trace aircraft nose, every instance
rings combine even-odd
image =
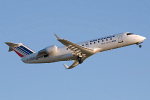
[[[141,36],[139,34],[138,39],[141,43],[142,42],[147,38],[143,36]]]
[[[145,40],[146,38],[147,37],[143,37],[142,35],[142,39]]]
[[[137,37],[139,37],[137,39],[139,43],[142,43],[146,38],[146,37],[138,35]]]

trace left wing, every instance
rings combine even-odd
[[[62,44],[66,46],[66,48],[67,48],[71,51],[73,55],[77,56],[77,58],[81,58],[82,60],[83,61],[79,61],[79,59],[76,59],[73,64],[69,67],[65,64],[63,65],[68,69],[70,69],[76,66],[81,63],[87,58],[92,55],[96,53],[95,52],[93,49],[86,48],[79,45],[71,42],[65,39],[61,39],[60,37],[55,34],[56,37],[58,41],[62,43]]]

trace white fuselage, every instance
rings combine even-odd
[[[113,49],[122,47],[134,44],[139,44],[143,42],[146,38],[145,37],[133,34],[126,35],[129,33],[123,33],[121,34],[113,35],[106,37],[95,39],[92,40],[79,43],[77,44],[86,48],[93,49],[94,49],[94,52],[85,56],[89,57],[99,52],[100,52]],[[22,61],[26,63],[48,63],[61,61],[74,60],[76,59],[76,55],[75,57],[70,50],[68,50],[65,46],[63,47],[58,48],[57,52],[53,54],[45,56],[38,57],[38,58],[36,57],[38,53],[39,52],[35,53],[34,53],[30,55],[28,55],[22,58]]]

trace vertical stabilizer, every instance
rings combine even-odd
[[[21,43],[17,43],[5,42],[9,47],[9,53],[10,51],[14,51],[21,57],[25,57],[23,56],[29,55],[33,53],[35,53],[35,52],[27,47]]]

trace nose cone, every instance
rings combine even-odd
[[[138,35],[137,38],[139,43],[140,41],[142,43],[146,38],[146,37]]]
[[[145,40],[146,38],[147,37],[143,37],[142,35],[142,40]]]
[[[140,43],[144,43],[143,42],[146,38],[146,37],[138,35],[136,35],[135,38],[136,42]]]
[[[140,36],[139,40],[142,42],[146,39],[146,37]]]

